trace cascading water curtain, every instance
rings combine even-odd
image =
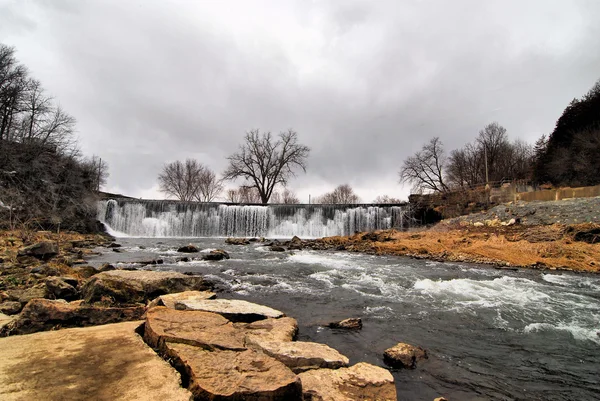
[[[311,238],[340,235],[350,235],[358,232],[392,228],[403,229],[407,221],[408,206],[328,205],[235,205],[208,203],[120,199],[100,201],[98,205],[98,219],[112,230],[129,236],[152,237],[255,237],[288,238],[296,235],[302,238]]]

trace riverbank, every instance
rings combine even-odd
[[[439,261],[488,264],[503,267],[513,267],[590,272],[600,272],[600,225],[591,223],[566,225],[556,224],[545,226],[533,226],[518,224],[503,225],[498,221],[493,221],[487,225],[483,223],[477,224],[441,223],[429,229],[420,229],[403,232],[392,230],[324,238],[305,242],[305,246],[315,249],[331,249],[382,255],[392,255]]]

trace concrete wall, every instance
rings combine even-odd
[[[595,197],[600,196],[600,185],[595,186],[572,188],[563,188],[544,190],[529,192],[521,192],[516,194],[516,200],[529,201],[551,201],[572,198],[578,198]]]

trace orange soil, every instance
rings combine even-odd
[[[563,269],[577,271],[598,272],[600,268],[600,245],[574,241],[574,233],[599,227],[587,224],[568,226],[561,225],[543,226],[477,227],[470,226],[464,227],[440,224],[430,229],[406,232],[386,231],[369,234],[358,234],[346,237],[331,237],[320,240],[329,246],[344,246],[347,250],[392,255],[403,255],[437,260],[485,263],[506,266]]]

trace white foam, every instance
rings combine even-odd
[[[289,256],[288,260],[295,263],[326,266],[327,267],[339,269],[354,269],[363,270],[364,268],[357,265],[357,261],[350,255],[341,253],[337,254],[327,254],[302,251]]]
[[[542,279],[547,282],[558,285],[572,287],[570,286],[575,286],[581,288],[588,288],[592,290],[600,291],[600,279],[594,278],[587,276],[581,276],[569,274],[542,274]]]
[[[575,324],[559,323],[555,324],[545,323],[538,323],[540,322],[528,324],[522,331],[527,334],[546,331],[561,331],[570,333],[573,338],[580,341],[591,341],[600,345],[600,328],[592,329],[579,326]]]
[[[428,279],[419,280],[414,284],[413,288],[425,295],[448,300],[460,305],[467,305],[487,307],[497,307],[505,305],[517,305],[521,307],[550,300],[551,296],[538,289],[539,285],[533,281],[527,279],[505,276],[491,280],[456,279],[435,281]]]

